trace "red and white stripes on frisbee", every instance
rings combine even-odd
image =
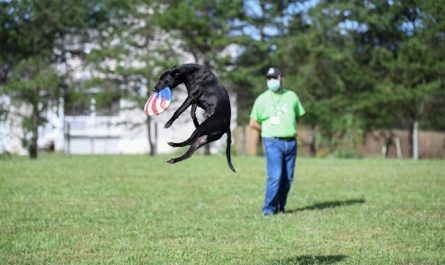
[[[158,92],[153,93],[149,98],[146,103],[144,108],[144,112],[148,115],[151,116],[158,115],[163,112],[167,109],[171,102],[172,96],[171,91],[169,87],[165,87],[165,88]]]

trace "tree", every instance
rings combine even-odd
[[[266,90],[266,82],[265,75],[269,67],[273,66],[283,68],[287,78],[287,73],[286,58],[281,58],[272,55],[280,49],[279,45],[280,39],[285,38],[289,32],[289,29],[285,22],[288,17],[300,15],[299,11],[295,12],[290,8],[294,1],[245,1],[242,10],[242,15],[237,18],[232,24],[232,35],[236,36],[236,42],[239,48],[239,54],[234,62],[234,69],[228,73],[228,81],[236,92],[237,96],[237,111],[238,123],[242,125],[248,124],[250,112],[255,98]],[[257,145],[257,154],[262,155],[261,138],[258,138]]]
[[[366,85],[366,79],[358,78],[362,72],[355,62],[353,55],[353,43],[350,36],[341,33],[338,20],[338,5],[322,1],[310,8],[302,9],[290,17],[287,22],[286,34],[274,40],[276,48],[271,55],[271,61],[278,65],[282,65],[288,88],[295,91],[299,96],[308,112],[301,121],[310,126],[312,133],[310,149],[313,156],[317,151],[317,143],[321,141],[316,137],[321,132],[328,146],[333,149],[339,144],[348,144],[352,148],[358,129],[360,121],[357,115],[350,112],[350,100],[354,98],[358,91]]]
[[[45,121],[41,115],[50,105],[57,101],[53,98],[62,96],[63,87],[62,82],[65,77],[57,74],[54,67],[56,63],[63,62],[66,57],[64,46],[65,37],[74,36],[80,39],[88,37],[89,30],[103,26],[105,22],[109,21],[112,15],[110,1],[52,1],[48,0],[34,1],[23,0],[25,1],[0,1],[0,49],[0,88],[4,94],[12,98],[12,102],[24,102],[32,107],[31,116],[25,118],[25,128],[29,126],[32,136],[29,144],[30,158],[37,158],[38,125],[42,125]]]
[[[107,89],[102,89],[101,94],[108,94],[114,89],[120,91],[120,96],[128,102],[124,110],[141,109],[151,92],[154,84],[162,71],[177,63],[173,49],[173,44],[168,37],[169,33],[162,31],[157,24],[155,13],[157,7],[154,1],[137,1],[130,4],[123,4],[120,8],[119,17],[114,17],[115,26],[94,41],[96,47],[86,56],[85,65],[94,68],[91,80],[85,82],[84,86],[90,86],[107,87]],[[155,155],[157,151],[157,128],[148,115],[144,122],[134,121],[125,121],[125,125],[131,128],[146,126],[150,155]]]
[[[38,127],[46,121],[42,114],[53,104],[58,101],[60,94],[59,86],[60,82],[60,78],[54,69],[48,66],[48,62],[43,57],[32,57],[25,60],[21,60],[19,64],[15,68],[4,87],[6,94],[15,99],[17,103],[24,103],[32,107],[30,116],[26,115],[24,121],[25,132],[31,132],[31,138],[29,144],[29,153],[31,158],[37,158],[38,150],[37,151]]]
[[[270,66],[282,67],[287,75],[287,65],[292,64],[278,55],[273,57],[281,48],[278,43],[289,34],[289,28],[284,22],[286,17],[299,16],[299,12],[289,11],[293,1],[277,1],[277,2],[261,0],[262,1],[255,1],[245,2],[242,8],[243,12],[232,24],[232,34],[237,36],[236,42],[239,47],[240,53],[235,62],[235,69],[229,73],[229,81],[234,89],[237,93],[238,115],[238,122],[241,124],[247,124],[249,120],[249,115],[255,98],[266,89],[265,82],[265,74]]]
[[[390,127],[402,126],[408,128],[410,135],[410,154],[415,157],[415,141],[413,137],[419,121],[427,117],[425,111],[431,104],[444,96],[443,92],[445,67],[445,50],[444,41],[445,27],[443,14],[445,1],[392,1],[369,4],[363,3],[350,10],[350,18],[362,25],[366,30],[362,31],[357,30],[353,32],[356,43],[357,58],[360,63],[369,67],[370,71],[376,79],[374,87],[365,94],[368,100],[363,102],[362,109],[369,127],[373,127],[371,117],[378,115],[381,126]]]
[[[395,1],[372,2],[362,1],[351,3],[347,1],[319,1],[314,7],[308,10],[306,20],[294,15],[288,24],[289,34],[278,39],[277,50],[271,55],[279,60],[286,57],[293,59],[285,71],[291,72],[291,83],[300,89],[299,93],[309,110],[304,121],[312,126],[320,127],[324,135],[329,139],[343,138],[349,134],[347,141],[355,141],[354,131],[360,133],[375,129],[402,127],[407,127],[412,135],[417,121],[426,118],[426,109],[431,110],[433,103],[438,103],[443,96],[443,60],[444,44],[443,4],[437,2]]]

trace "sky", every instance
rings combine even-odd
[[[290,4],[288,8],[283,15],[282,22],[284,23],[288,23],[292,16],[302,12],[307,12],[311,8],[318,4],[319,0],[309,0],[311,1],[299,2]],[[258,0],[246,0],[244,4],[245,8],[246,14],[253,17],[260,17],[264,15],[262,11]],[[245,34],[251,35],[254,39],[259,40],[260,38],[260,32],[255,28],[251,26],[245,26]],[[276,28],[272,27],[265,27],[265,33],[269,35],[276,35],[278,32]],[[309,20],[309,16],[305,18]]]

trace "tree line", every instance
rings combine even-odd
[[[181,52],[190,53],[195,63],[208,65],[237,97],[238,122],[241,126],[247,123],[251,107],[256,96],[265,90],[265,74],[269,66],[277,66],[284,72],[286,88],[296,91],[308,112],[302,122],[314,131],[313,146],[323,144],[333,150],[340,145],[349,145],[352,149],[357,138],[374,129],[390,130],[397,128],[408,129],[412,135],[417,127],[430,130],[445,130],[445,1],[404,1],[388,0],[384,1],[300,0],[295,1],[237,0],[168,0],[161,3],[149,0],[64,0],[0,0],[0,95],[8,96],[13,104],[26,104],[32,111],[22,120],[30,138],[27,144],[31,157],[37,157],[38,126],[45,123],[44,113],[64,98],[70,105],[83,104],[82,92],[94,86],[107,87],[101,94],[99,104],[105,104],[117,95],[130,99],[139,107],[147,99],[146,92],[163,69],[182,62],[178,59]],[[74,70],[67,62],[73,58],[78,58],[83,68],[91,70],[89,78],[81,81],[73,77]],[[6,117],[9,105],[0,100],[0,117]],[[227,53],[230,49],[237,51],[235,58]]]

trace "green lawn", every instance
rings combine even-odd
[[[69,157],[46,155],[33,162],[25,158],[0,159],[0,264],[419,264],[445,264],[445,161],[298,159],[295,179],[289,198],[287,213],[269,217],[261,216],[265,178],[265,159],[261,157],[232,157],[238,173],[234,175],[227,167],[224,156],[197,156],[176,165],[162,163],[168,156],[151,158],[144,156],[75,156]]]

